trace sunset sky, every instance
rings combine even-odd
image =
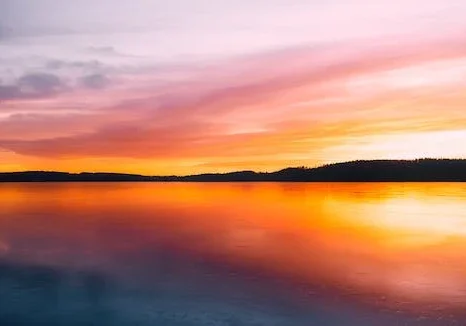
[[[272,171],[289,166],[314,166],[326,163],[359,159],[407,159],[425,157],[466,158],[466,1],[462,0],[324,0],[35,0],[0,0],[0,171],[38,170],[127,172],[149,174],[183,174],[251,169]]]

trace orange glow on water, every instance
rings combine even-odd
[[[176,248],[193,256],[205,257],[239,269],[244,268],[261,271],[278,279],[283,278],[306,284],[325,284],[336,291],[364,293],[377,293],[390,300],[405,300],[409,307],[426,302],[445,305],[466,305],[466,268],[462,249],[466,243],[466,199],[463,195],[464,185],[454,184],[284,184],[109,184],[1,185],[0,190],[0,202],[3,208],[0,217],[2,254],[20,260],[56,265],[90,266],[118,273],[126,268],[117,264],[119,256],[157,248]]]

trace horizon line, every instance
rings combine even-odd
[[[73,175],[88,174],[106,174],[125,175],[147,177],[178,177],[180,178],[193,176],[212,175],[223,175],[237,173],[251,172],[257,174],[271,174],[289,169],[305,169],[309,170],[322,168],[335,165],[344,164],[363,162],[404,162],[427,161],[466,161],[466,158],[430,158],[403,159],[360,159],[345,161],[341,161],[317,165],[313,167],[307,166],[292,166],[284,167],[280,169],[271,171],[265,171],[259,172],[252,169],[234,170],[227,172],[209,172],[193,174],[179,175],[175,174],[169,175],[144,174],[121,172],[112,172],[96,171],[92,172],[88,171],[73,172],[53,170],[32,170],[10,171],[0,171],[0,174],[19,173],[60,173]]]

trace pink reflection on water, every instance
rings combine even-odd
[[[317,296],[335,297],[339,300],[386,309],[402,309],[430,314],[435,309],[463,315],[460,311],[466,309],[466,264],[463,253],[466,243],[466,206],[465,185],[458,184],[164,184],[68,184],[0,185],[0,192],[0,250],[2,257],[14,261],[72,268],[90,268],[111,274],[125,282],[141,282],[146,285],[170,274],[180,282],[207,282],[204,275],[207,270],[213,273],[229,273],[246,278],[253,275],[264,282],[279,281],[289,290],[311,298]]]

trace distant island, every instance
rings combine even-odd
[[[466,182],[466,159],[420,159],[416,160],[362,160],[324,165],[316,168],[299,167],[287,168],[274,172],[265,172],[243,171],[224,173],[216,173],[181,176],[151,176],[132,174],[108,173],[75,173],[40,171],[12,172],[0,173],[0,182]]]

